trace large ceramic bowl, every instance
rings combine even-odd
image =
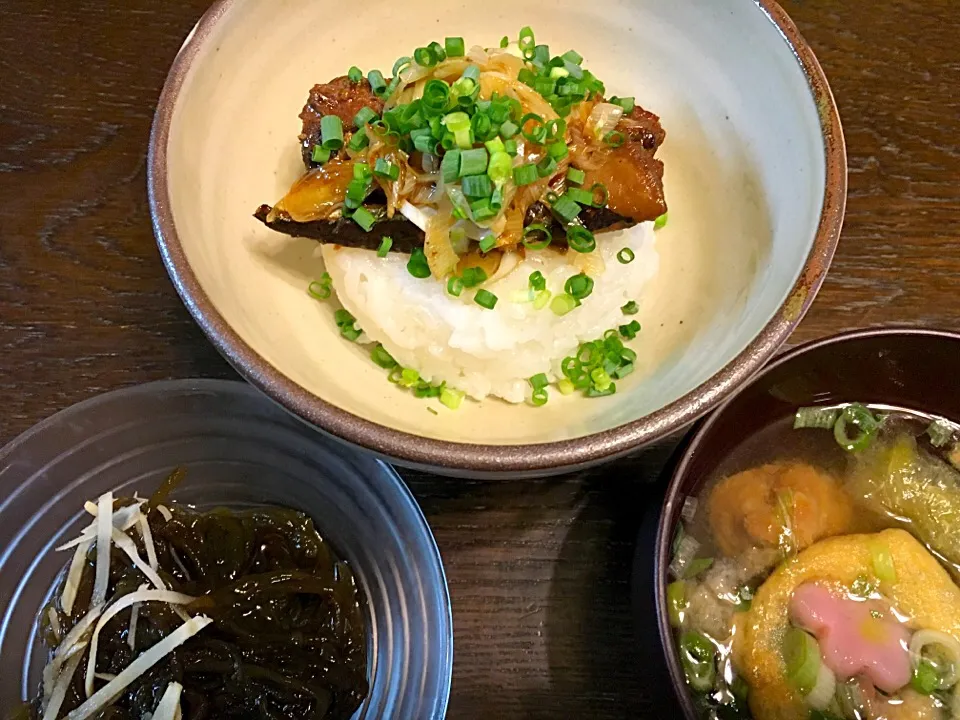
[[[108,490],[147,497],[177,465],[188,472],[174,499],[200,506],[282,505],[305,511],[339,555],[351,563],[366,601],[370,694],[353,719],[410,718],[441,720],[445,716],[452,673],[452,615],[437,545],[415,501],[396,473],[386,464],[319,436],[242,382],[187,380],[143,385],[99,396],[54,415],[0,449],[0,717],[36,692],[47,656],[35,633],[37,613],[45,605],[68,558],[53,549],[76,536],[88,521],[82,504]]]
[[[738,445],[774,422],[792,416],[799,406],[853,402],[881,403],[911,409],[956,420],[960,419],[960,390],[954,380],[960,373],[960,334],[936,331],[891,329],[856,331],[809,343],[787,352],[703,423],[684,450],[668,487],[657,533],[653,573],[634,582],[639,607],[648,607],[646,593],[654,595],[658,628],[672,682],[688,720],[697,719],[679,661],[667,610],[666,589],[671,548],[685,497],[696,495],[718,466]]]
[[[371,0],[335,13],[329,4],[310,0],[219,0],[202,19],[176,59],[159,103],[150,148],[149,185],[155,228],[164,261],[181,296],[210,339],[243,376],[301,418],[334,435],[400,461],[455,473],[547,473],[592,464],[627,452],[680,428],[710,409],[760,367],[784,341],[812,301],[827,270],[839,233],[845,204],[846,174],[844,145],[836,108],[818,63],[790,20],[772,0],[601,0],[544,4],[534,0],[487,0],[483,3]],[[575,47],[612,93],[632,96],[661,117],[668,137],[662,149],[671,222],[657,237],[661,270],[641,301],[640,369],[609,399],[566,398],[539,408],[488,401],[466,404],[457,412],[428,413],[423,402],[389,384],[364,349],[340,339],[329,305],[311,300],[304,288],[324,271],[316,243],[272,234],[250,216],[256,206],[279,198],[299,171],[298,115],[311,85],[345,73],[351,65],[389,69],[396,58],[434,39],[463,34],[469,44],[492,45],[528,24],[553,48]]]

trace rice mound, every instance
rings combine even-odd
[[[597,251],[605,267],[602,273],[587,273],[596,280],[592,294],[566,316],[558,316],[548,308],[536,309],[532,302],[518,302],[528,289],[530,273],[540,270],[547,280],[547,288],[555,295],[562,293],[566,279],[582,271],[572,262],[574,253],[531,252],[507,273],[505,265],[482,286],[499,297],[494,310],[485,309],[474,302],[475,289],[465,289],[459,298],[447,294],[445,281],[414,278],[407,270],[408,255],[392,253],[382,259],[369,250],[323,245],[323,258],[339,300],[354,317],[369,341],[378,342],[403,366],[416,369],[424,379],[438,384],[441,380],[479,400],[491,394],[513,403],[523,402],[532,392],[527,378],[545,372],[551,381],[561,378],[559,363],[583,342],[601,338],[604,332],[627,322],[620,307],[630,300],[640,300],[641,289],[658,273],[659,259],[650,222],[629,229],[597,235]],[[616,255],[622,248],[631,248],[636,258],[626,265],[618,262]]]

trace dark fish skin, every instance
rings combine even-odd
[[[273,220],[267,220],[272,208],[268,205],[261,205],[253,215],[272,230],[295,237],[305,237],[324,243],[373,250],[378,250],[384,237],[389,236],[393,241],[390,251],[410,254],[414,248],[423,248],[424,234],[418,227],[398,213],[392,218],[387,218],[385,206],[365,206],[378,220],[368,233],[352,220],[343,218],[305,222],[296,222],[281,215]],[[594,232],[630,227],[636,223],[605,208],[584,208],[579,217],[584,226]],[[536,203],[528,210],[525,225],[537,222],[547,225],[553,233],[554,244],[562,245],[566,243],[561,224],[557,222],[547,206],[542,203]]]
[[[386,218],[386,208],[382,206],[365,206],[378,220],[368,233],[351,219],[342,218],[304,222],[296,222],[281,216],[268,222],[268,216],[272,208],[268,205],[261,205],[253,215],[272,230],[295,237],[305,237],[324,243],[373,250],[378,250],[384,237],[390,237],[393,241],[390,251],[409,254],[416,248],[423,248],[424,234],[419,228],[404,217],[398,214],[391,218]]]

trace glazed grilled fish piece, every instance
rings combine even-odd
[[[253,215],[272,230],[292,236],[310,238],[320,242],[377,250],[386,235],[394,241],[390,251],[408,253],[424,244],[424,232],[398,212],[388,218],[385,195],[377,187],[363,205],[377,220],[369,232],[341,215],[347,187],[353,176],[352,163],[341,151],[321,166],[311,161],[312,148],[320,142],[320,119],[323,115],[336,114],[343,123],[345,138],[357,129],[352,118],[365,106],[382,113],[384,103],[372,91],[366,79],[356,83],[342,77],[313,88],[301,115],[303,129],[299,137],[307,173],[297,181],[284,198],[274,206],[261,205]],[[586,171],[585,189],[601,183],[608,191],[607,206],[602,208],[584,207],[577,220],[593,233],[624,228],[655,219],[666,212],[663,185],[663,163],[654,156],[666,136],[657,116],[637,106],[620,120],[617,128],[624,136],[624,143],[610,152],[599,166]],[[524,219],[525,227],[538,222],[550,227],[555,243],[565,244],[564,229],[546,204],[538,201],[529,208]],[[553,187],[556,192],[564,192],[564,181],[561,175]]]

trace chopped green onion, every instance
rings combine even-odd
[[[400,171],[399,167],[381,157],[376,160],[373,171],[375,175],[394,181],[399,180]]]
[[[605,207],[607,205],[609,198],[609,192],[604,184],[599,182],[590,187],[590,192],[593,198],[592,205],[599,208]],[[599,198],[596,196],[599,192]]]
[[[547,132],[542,117],[534,113],[528,113],[521,118],[519,126],[522,135],[529,141],[536,144],[542,144],[546,138]],[[532,126],[528,128],[528,124],[532,124]]]
[[[407,264],[407,269],[410,274],[419,279],[424,279],[430,277],[431,273],[426,257],[422,249],[418,247],[413,250]]]
[[[463,193],[469,198],[489,198],[493,191],[493,185],[490,179],[487,175],[469,175],[462,178],[461,182]]]
[[[496,295],[484,289],[479,289],[476,294],[474,300],[477,304],[486,309],[492,310],[496,306],[498,299]]]
[[[366,133],[365,128],[361,127],[355,132],[353,134],[347,144],[348,149],[355,152],[362,150],[369,145],[369,139]]]
[[[475,222],[480,223],[495,217],[499,212],[498,208],[494,208],[491,198],[482,198],[471,203],[470,208],[470,212]]]
[[[561,378],[557,383],[557,388],[562,395],[569,395],[573,393],[576,388],[574,384],[567,378]]]
[[[510,42],[508,36],[503,36],[501,39],[500,43],[500,47],[501,49],[506,48],[508,47]]]
[[[513,139],[507,139],[504,143],[504,151],[508,153],[512,157],[518,156],[518,149],[517,142]]]
[[[593,383],[593,385],[599,392],[605,392],[610,388],[613,383],[609,375],[603,367],[598,367],[590,372],[590,378]]]
[[[805,631],[792,626],[785,634],[783,644],[783,656],[786,666],[786,677],[801,694],[805,695],[812,691],[816,684],[821,662],[820,650],[816,639]]]
[[[556,140],[563,140],[566,132],[566,122],[561,118],[551,120],[545,124],[546,132],[546,139],[551,141]]]
[[[625,137],[623,133],[619,131],[614,130],[607,133],[603,138],[604,143],[613,148],[617,148],[623,145],[625,141]]]
[[[582,170],[570,166],[567,171],[566,177],[569,182],[578,185],[582,185],[587,174]]]
[[[492,122],[488,115],[478,112],[472,116],[471,123],[471,128],[477,141],[484,141],[495,135],[497,130],[493,127]]]
[[[368,72],[367,77],[372,89],[373,93],[378,96],[383,94],[387,86],[383,74],[378,70],[372,70]]]
[[[926,430],[926,434],[929,436],[931,445],[936,448],[940,448],[950,443],[954,435],[954,425],[940,419],[930,423]]]
[[[940,680],[939,673],[932,663],[926,660],[920,660],[914,669],[911,681],[911,686],[918,692],[924,695],[930,695],[939,688]]]
[[[363,128],[368,123],[378,118],[377,113],[369,107],[365,106],[355,114],[353,121],[354,125],[359,128]]]
[[[668,213],[665,213],[655,219],[654,224],[654,230],[659,230],[663,228],[667,224],[668,220]]]
[[[543,158],[536,166],[536,169],[539,177],[543,178],[551,176],[556,172],[558,165],[557,160],[549,155]]]
[[[632,262],[635,258],[635,254],[633,250],[629,247],[625,247],[620,250],[617,254],[618,261],[622,264],[628,264]]]
[[[434,41],[429,43],[427,47],[432,51],[438,62],[443,62],[446,58],[446,52],[443,46],[438,42]]]
[[[499,127],[499,133],[502,138],[506,140],[513,138],[519,131],[519,126],[508,120]]]
[[[556,161],[562,160],[564,158],[570,153],[566,142],[561,140],[556,142],[555,142],[548,146],[548,153],[549,157]]]
[[[552,234],[546,226],[540,223],[534,223],[524,228],[522,242],[527,249],[534,250],[542,250],[549,246],[552,241]],[[530,239],[538,236],[543,240]]]
[[[326,300],[332,295],[332,279],[328,272],[324,272],[321,276],[320,281],[312,281],[308,287],[308,293],[317,300]]]
[[[368,210],[366,208],[360,207],[353,212],[352,219],[368,233],[376,222],[375,216]]]
[[[874,575],[883,583],[893,584],[897,582],[897,575],[889,545],[882,541],[876,540],[872,540],[869,544]]]
[[[436,65],[439,60],[430,47],[420,47],[415,49],[414,54],[414,59],[419,66],[423,67],[432,67]]]
[[[513,173],[514,183],[519,187],[531,184],[537,181],[539,177],[536,165],[529,163],[513,168]]]
[[[456,111],[448,114],[443,117],[441,122],[450,132],[456,132],[470,129],[470,117],[466,112]]]
[[[492,208],[498,211],[502,209],[503,203],[503,194],[504,196],[503,185],[505,184],[505,180],[498,183],[496,183],[490,199],[490,203]]]
[[[440,391],[439,399],[442,404],[449,409],[453,410],[457,410],[460,406],[465,396],[464,392],[443,386]]]
[[[401,368],[400,378],[398,384],[404,387],[409,388],[415,386],[420,380],[419,374],[415,369],[409,368]]]
[[[867,408],[860,404],[852,404],[844,407],[834,426],[834,436],[839,445],[849,452],[860,452],[870,445],[879,428],[879,421]],[[848,424],[854,426],[858,432],[852,438],[847,431]]]
[[[505,151],[496,151],[491,156],[487,170],[487,174],[494,183],[501,187],[511,176],[512,170],[512,159]]]
[[[402,56],[396,60],[392,68],[393,82],[399,81],[399,75],[409,67],[412,63],[412,58],[406,56]]]
[[[486,253],[493,249],[497,242],[497,236],[493,234],[489,234],[479,241],[479,248],[481,252]]]
[[[462,57],[465,53],[465,48],[464,39],[461,37],[447,37],[445,40],[444,47],[447,57]]]
[[[451,149],[444,154],[441,162],[440,171],[444,183],[448,185],[455,182],[460,177],[461,161],[461,151],[458,149]]]
[[[566,223],[571,223],[577,216],[580,212],[581,208],[578,204],[565,194],[556,198],[552,205],[552,211]],[[581,250],[580,252],[586,252]]]
[[[635,339],[637,335],[641,330],[641,325],[635,319],[629,323],[618,328],[621,335],[625,338],[629,340]]]
[[[354,83],[359,83],[363,78],[363,73],[358,67],[354,66],[349,69],[347,76],[349,80]]]
[[[682,580],[678,580],[668,585],[666,594],[670,621],[671,626],[675,628],[681,627],[684,617],[684,613],[688,606],[686,587],[687,584]]]
[[[485,141],[485,147],[492,156],[499,152],[505,152],[506,150],[503,140],[498,136],[490,140]]]
[[[627,303],[621,307],[623,314],[628,315],[632,315],[636,314],[639,310],[638,304],[632,300]]]
[[[536,293],[536,295],[533,304],[534,310],[543,310],[549,303],[553,294],[548,290],[544,289]]]
[[[572,187],[573,188],[568,188],[565,194],[571,199],[583,206],[593,206],[593,194],[587,190],[584,190],[580,188]]]
[[[447,285],[447,291],[451,296],[459,297],[464,289],[464,284],[461,278],[452,275],[448,280]]]
[[[800,429],[809,428],[816,429],[832,429],[840,415],[840,410],[836,408],[810,407],[798,408],[795,415],[793,429]]]
[[[540,373],[528,379],[534,391],[546,388],[549,384],[549,379],[545,373]]]
[[[356,341],[360,336],[362,332],[355,324],[356,321],[350,312],[344,309],[338,309],[334,315],[335,322],[342,336],[352,342]]]
[[[577,300],[571,296],[566,294],[562,294],[553,298],[550,306],[552,311],[559,316],[563,316],[567,314],[577,307]]]
[[[397,362],[382,345],[382,344],[377,343],[371,351],[371,358],[375,364],[385,369],[391,369],[397,366]]]
[[[608,101],[612,104],[620,106],[624,111],[624,113],[631,113],[635,106],[635,97],[629,97],[621,98],[614,96]]]
[[[544,405],[548,402],[548,394],[545,388],[541,388],[533,391],[531,397],[531,403],[536,407],[540,407]]]
[[[585,228],[579,225],[573,225],[567,228],[567,238],[568,246],[576,252],[585,253],[592,252],[596,247],[596,240],[593,234]]]
[[[313,163],[322,164],[330,160],[331,150],[320,145],[313,145],[311,153],[311,159]]]
[[[326,115],[321,118],[321,135],[323,147],[332,150],[336,150],[343,146],[343,129],[341,119],[335,115]]]
[[[690,631],[683,634],[679,642],[680,658],[687,681],[693,689],[699,692],[706,692],[713,689],[716,676],[716,649],[712,642],[699,632]]]
[[[546,280],[541,271],[537,270],[529,275],[529,285],[531,289],[538,292],[546,289]]]
[[[421,100],[421,106],[426,110],[428,115],[438,115],[444,112],[448,104],[450,93],[450,87],[445,81],[435,78],[426,83]]]
[[[474,64],[471,64],[464,70],[461,76],[462,78],[466,78],[471,80],[475,83],[479,83],[480,70],[478,66]]]
[[[377,256],[381,258],[385,258],[390,250],[393,244],[392,238],[388,236],[384,236],[381,241],[381,243],[377,251]]]
[[[483,268],[477,267],[467,267],[462,273],[461,279],[464,287],[467,288],[472,288],[486,281],[487,279],[487,275]]]
[[[710,568],[714,562],[714,558],[694,558],[684,569],[684,579],[692,579],[699,575]],[[625,367],[633,367],[629,365]]]
[[[569,278],[566,282],[564,288],[566,293],[577,300],[582,300],[591,295],[594,287],[594,280],[582,272]]]
[[[481,175],[486,172],[489,158],[486,148],[474,148],[461,151],[460,156],[460,162],[459,175],[460,177]]]
[[[562,55],[561,58],[566,61],[571,62],[577,65],[582,64],[583,58],[580,54],[573,50],[569,50]]]
[[[521,51],[533,50],[535,43],[535,39],[533,31],[529,26],[525,26],[520,30],[518,38],[518,46]]]
[[[414,149],[425,154],[439,154],[439,147],[429,128],[422,128],[411,131],[410,138],[413,142]]]
[[[635,367],[632,363],[629,362],[620,366],[618,369],[614,371],[613,376],[617,379],[623,379],[634,371]]]

